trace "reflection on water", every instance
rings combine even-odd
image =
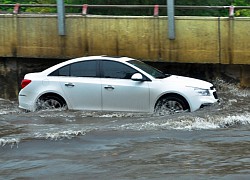
[[[250,173],[250,143],[249,139],[250,121],[250,89],[239,89],[236,85],[227,83],[221,80],[215,80],[220,98],[220,103],[210,107],[206,107],[193,113],[185,113],[163,116],[145,114],[102,112],[94,112],[51,110],[25,113],[19,109],[16,101],[0,99],[0,149],[1,153],[0,166],[0,177],[7,179],[27,179],[31,178],[46,179],[56,178],[65,179],[73,178],[78,179],[159,179],[170,178],[193,179],[222,178],[226,179],[247,178]]]

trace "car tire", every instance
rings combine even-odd
[[[49,96],[44,96],[40,98],[39,99],[37,102],[36,106],[36,110],[40,110],[57,109],[63,109],[67,108],[66,102],[60,97],[51,95]]]
[[[189,106],[186,100],[182,97],[175,95],[169,95],[171,96],[166,96],[161,98],[157,103],[155,107],[155,113],[158,115],[170,115],[178,113],[185,112],[189,111]]]

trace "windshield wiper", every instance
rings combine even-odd
[[[163,74],[165,75],[158,76],[155,78],[159,79],[163,79],[171,76],[171,74]]]
[[[167,78],[173,75],[171,74],[164,74],[164,76],[159,76],[155,78],[158,79],[162,79]]]

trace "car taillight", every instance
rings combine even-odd
[[[31,84],[31,80],[25,79],[23,79],[21,83],[21,87],[22,89],[28,85],[30,82]]]

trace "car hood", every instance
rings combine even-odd
[[[209,89],[212,85],[213,86],[212,84],[206,81],[201,80],[193,78],[186,77],[174,75],[172,75],[164,79],[163,80],[164,84],[165,82],[170,83],[170,82],[173,83],[181,84],[185,86],[194,87],[205,89]]]

